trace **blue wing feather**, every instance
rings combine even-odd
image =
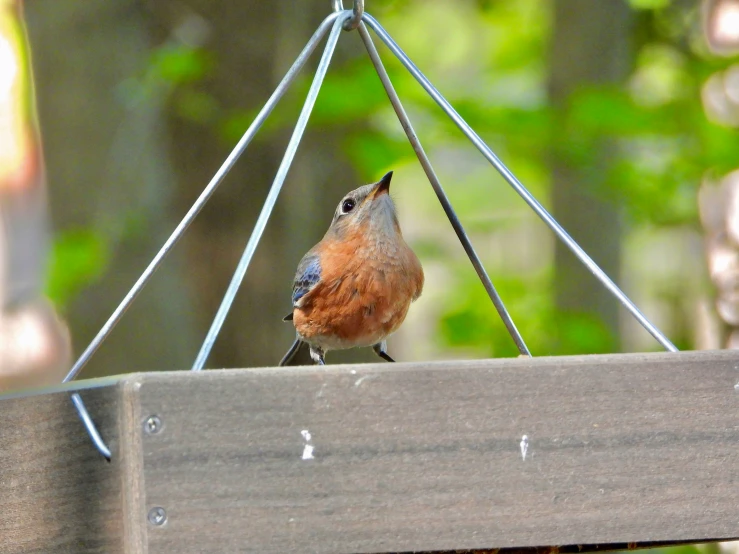
[[[302,297],[306,294],[320,281],[321,275],[321,267],[319,259],[317,255],[307,254],[301,261],[298,267],[293,286],[292,300],[293,306],[296,306]]]

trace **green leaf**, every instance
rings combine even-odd
[[[671,0],[629,0],[629,4],[636,9],[645,10],[652,10],[661,9],[666,7],[670,5]]]
[[[55,238],[51,250],[46,288],[48,297],[58,306],[63,308],[68,305],[81,290],[101,277],[108,265],[110,256],[107,244],[99,234],[87,229],[78,229],[60,233]]]
[[[214,65],[212,55],[206,51],[185,46],[176,46],[168,45],[154,51],[150,64],[150,70],[152,74],[165,81],[175,84],[189,83],[200,80],[207,75]]]

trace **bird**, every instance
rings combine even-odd
[[[328,230],[320,242],[310,249],[299,262],[292,289],[292,312],[283,319],[294,323],[296,339],[278,365],[288,365],[304,342],[309,346],[311,358],[315,364],[324,365],[326,351],[371,346],[377,355],[388,362],[395,362],[387,352],[387,337],[399,328],[406,316],[411,303],[421,296],[424,283],[424,273],[419,259],[403,238],[395,206],[389,192],[393,172],[389,171],[379,182],[360,187],[346,194],[339,202]]]

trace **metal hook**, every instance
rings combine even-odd
[[[77,392],[71,395],[72,401],[96,449],[107,461],[111,462],[111,452],[103,440],[98,431],[81,398]]]
[[[354,0],[352,9],[353,15],[350,19],[346,20],[343,26],[344,30],[348,31],[356,29],[361,21],[364,13],[364,0]],[[332,0],[332,8],[334,12],[343,11],[344,9],[342,0]]]

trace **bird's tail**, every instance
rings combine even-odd
[[[302,341],[297,337],[287,352],[283,357],[277,366],[286,366],[291,362],[298,352],[302,343]]]

